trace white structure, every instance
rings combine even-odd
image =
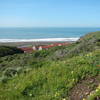
[[[38,50],[42,50],[43,49],[42,46],[39,46]]]
[[[60,44],[58,44],[58,46],[63,46]]]
[[[34,47],[33,45],[32,49],[35,50],[37,50],[35,45]]]

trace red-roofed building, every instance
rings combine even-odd
[[[64,46],[65,45],[66,46],[70,44],[71,43],[57,43],[53,44],[44,46],[39,46],[39,49],[37,50],[41,50],[46,49],[46,50],[53,47],[60,46]]]
[[[54,44],[42,46],[38,46],[28,47],[21,47],[20,49],[24,51],[24,53],[30,53],[37,50],[44,50],[42,49],[47,50],[50,48],[58,46],[66,46],[70,44],[71,43],[54,43]]]
[[[29,53],[33,52],[33,49],[30,47],[22,47],[24,48],[19,48],[25,52],[23,53]]]

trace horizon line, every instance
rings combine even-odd
[[[34,27],[30,26],[32,27],[27,26],[23,27],[23,26],[14,27],[16,26],[5,27],[7,26],[4,27],[0,26],[0,28],[100,28],[100,26],[81,26],[73,27],[75,26],[70,27],[72,26],[67,27],[66,25],[66,27],[60,26],[56,26],[52,27],[54,26],[49,27],[45,26],[46,27],[41,27],[35,26],[37,27],[32,26]]]

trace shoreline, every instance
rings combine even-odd
[[[32,46],[45,45],[56,43],[71,43],[75,42],[80,38],[48,38],[44,39],[0,39],[0,47],[1,45],[8,46],[18,46],[16,47],[21,46]]]

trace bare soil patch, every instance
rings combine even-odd
[[[72,91],[71,89],[69,96],[70,94],[70,100],[82,100],[82,99],[87,97],[90,93],[91,92],[96,89],[97,85],[98,86],[100,82],[100,74],[99,76],[93,77],[89,77],[79,82],[76,86],[72,88]]]

